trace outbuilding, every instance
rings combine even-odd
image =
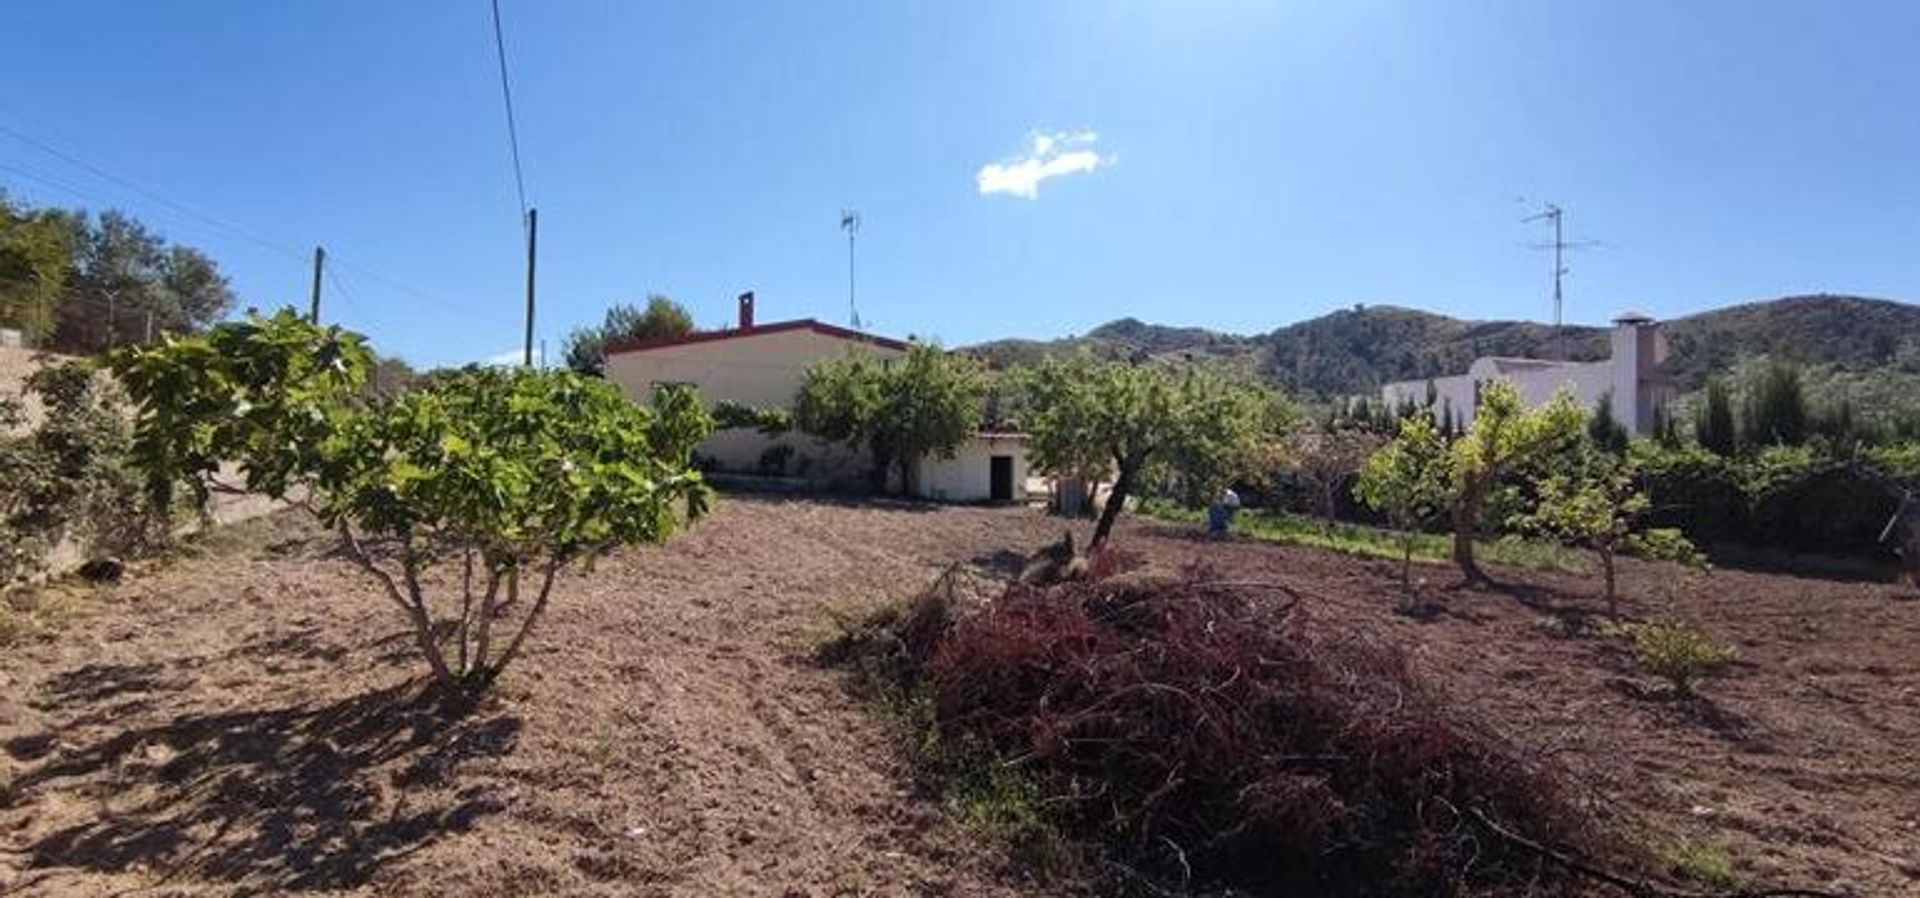
[[[608,345],[604,373],[634,402],[648,403],[655,387],[666,383],[694,385],[710,407],[724,401],[759,409],[790,409],[810,367],[853,352],[865,352],[885,363],[906,356],[910,343],[809,319],[757,323],[752,292],[739,297],[737,327]],[[861,481],[869,468],[867,458],[843,445],[825,442],[800,433],[769,436],[744,428],[713,433],[696,451],[700,462],[716,470],[731,473],[796,478],[822,486]],[[1021,434],[995,431],[978,433],[958,447],[952,459],[929,457],[920,461],[912,480],[920,497],[953,502],[1024,502],[1028,472],[1025,439]]]

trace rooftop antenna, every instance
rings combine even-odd
[[[862,326],[855,301],[855,240],[861,221],[859,213],[855,210],[842,209],[839,226],[847,232],[849,252],[849,295],[850,327],[859,330]]]
[[[1560,360],[1565,361],[1569,359],[1564,320],[1563,278],[1569,271],[1564,262],[1565,251],[1600,245],[1594,241],[1567,241],[1564,237],[1563,227],[1564,211],[1559,205],[1550,202],[1542,204],[1542,211],[1522,219],[1522,223],[1530,223],[1544,220],[1550,222],[1553,232],[1553,241],[1529,244],[1529,248],[1553,251],[1552,281],[1553,285],[1553,324],[1558,344]]]

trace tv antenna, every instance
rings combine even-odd
[[[1563,236],[1564,210],[1555,203],[1542,203],[1542,211],[1522,219],[1522,224],[1543,221],[1550,222],[1553,233],[1552,241],[1529,244],[1529,248],[1541,250],[1551,249],[1553,253],[1552,279],[1553,287],[1553,322],[1562,361],[1568,360],[1564,315],[1563,277],[1570,271],[1564,263],[1564,254],[1570,250],[1589,248],[1601,245],[1598,241],[1584,240],[1567,241]]]
[[[859,213],[855,210],[842,209],[839,226],[847,232],[849,259],[849,298],[850,326],[856,330],[862,327],[855,300],[855,240],[861,221]]]

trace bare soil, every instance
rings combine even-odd
[[[487,707],[450,723],[417,702],[421,671],[396,613],[326,540],[291,514],[226,529],[208,538],[241,545],[132,573],[124,585],[83,596],[65,628],[0,650],[0,894],[255,894],[321,890],[370,895],[1015,895],[1060,891],[1028,881],[994,849],[958,831],[909,782],[881,725],[805,654],[831,610],[910,595],[952,562],[1004,573],[1065,525],[1030,511],[726,497],[712,517],[666,546],[623,552],[563,579],[550,614]],[[1396,614],[1394,566],[1141,524],[1125,524],[1118,539],[1163,566],[1201,558],[1233,577],[1282,580],[1310,593],[1307,610],[1399,641],[1452,695],[1569,763],[1622,827],[1648,837],[1723,840],[1741,876],[1862,895],[1920,894],[1920,605],[1899,588],[1722,571],[1695,579],[1670,566],[1626,563],[1621,582],[1630,614],[1688,618],[1740,647],[1741,662],[1690,700],[1675,700],[1638,672],[1620,640],[1564,628],[1568,615],[1599,610],[1596,584],[1579,576],[1496,571],[1510,585],[1490,591],[1427,590],[1440,613],[1423,620]],[[1430,581],[1452,582],[1446,568],[1426,567]]]

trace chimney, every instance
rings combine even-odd
[[[743,329],[754,327],[754,294],[751,290],[738,296],[738,326]]]

